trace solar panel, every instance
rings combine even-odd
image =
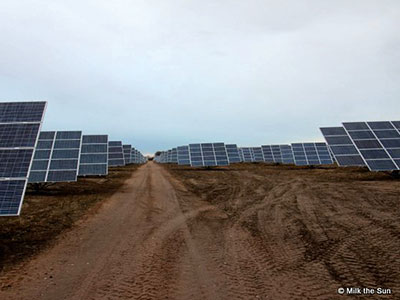
[[[215,156],[217,166],[228,166],[229,164],[229,162],[226,148],[224,143],[213,143],[213,145]]]
[[[80,161],[78,176],[101,175],[108,175],[108,135],[83,135],[82,142]]]
[[[167,163],[171,163],[172,161],[172,149],[170,149],[169,151],[168,149],[167,156]]]
[[[238,148],[236,144],[227,144],[225,145],[226,149],[229,163],[238,163],[241,161]]]
[[[239,156],[241,162],[245,162],[244,161],[243,151],[242,148],[238,148]]]
[[[216,159],[212,143],[202,143],[201,146],[202,153],[204,166],[208,166],[208,167],[217,165],[216,160]]]
[[[42,101],[33,101],[31,102],[8,102],[0,103],[0,123],[22,123],[26,122],[31,123],[42,123],[43,116],[47,103],[48,102]]]
[[[317,152],[318,157],[320,162],[320,164],[332,164],[333,162],[332,156],[331,155],[327,144],[325,143],[320,143],[316,142],[315,145]]]
[[[377,122],[347,122],[343,123],[344,128],[370,170],[375,171],[383,171],[400,170],[400,131],[396,126],[398,121],[391,122],[389,121],[381,121]]]
[[[305,151],[304,146],[302,143],[293,143],[291,144],[292,148],[294,157],[294,160],[295,164],[300,166],[303,165],[308,165],[308,162]]]
[[[165,159],[165,151],[164,151],[160,153],[159,161],[160,163],[164,163]]]
[[[315,144],[316,143],[303,143],[304,148],[307,160],[309,165],[319,165],[320,163],[318,156],[317,150]]]
[[[76,181],[77,177],[82,139],[82,131],[45,131],[40,133],[38,142],[34,157],[29,179],[29,183],[54,182],[65,182]]]
[[[131,163],[133,162],[131,162],[131,158],[132,146],[130,145],[123,145],[124,161],[126,166],[127,165]]]
[[[137,151],[133,146],[131,150],[131,154],[130,158],[132,163],[137,164],[138,162]]]
[[[173,163],[177,164],[178,162],[177,148],[173,148],[171,151],[171,163]]]
[[[332,164],[332,160],[329,151],[328,146],[324,143],[291,143],[294,159],[295,165],[315,165],[328,164]]]
[[[282,157],[280,146],[281,145],[271,145],[272,155],[273,153],[273,158],[275,163],[281,163],[283,162]]]
[[[109,141],[108,144],[108,165],[111,166],[125,166],[125,162],[123,149],[121,141]]]
[[[251,149],[253,153],[253,157],[255,162],[264,162],[264,158],[262,148],[260,147],[252,147]]]
[[[252,153],[251,148],[247,147],[244,147],[240,148],[242,152],[243,157],[243,161],[246,162],[253,162],[254,160],[253,151]]]
[[[282,161],[282,163],[287,164],[294,164],[294,158],[292,148],[290,145],[278,145],[280,146],[280,150]]]
[[[177,155],[178,165],[190,165],[190,159],[189,146],[180,146],[178,147],[177,148]]]
[[[275,162],[273,153],[270,145],[263,145],[261,146],[262,150],[265,163],[266,162],[272,163]]]
[[[191,166],[196,167],[200,166],[204,166],[203,159],[202,151],[201,146],[200,144],[189,144],[189,150],[190,154]]]
[[[23,200],[34,153],[40,129],[47,103],[45,102],[10,102],[6,103],[0,103],[0,216],[12,216],[19,215],[21,210]]]
[[[342,127],[322,127],[320,129],[336,161],[339,166],[365,166],[365,163],[356,147],[344,128]]]

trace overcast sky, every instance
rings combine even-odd
[[[86,133],[108,133],[113,141],[120,139],[147,153],[193,142],[225,141],[243,146],[321,140],[319,126],[337,126],[343,121],[400,119],[400,0],[315,0],[311,1],[233,0],[194,1],[188,0],[92,0],[46,1],[2,0],[0,4],[0,87],[2,100],[45,100],[49,102],[44,125],[44,130],[82,130]]]

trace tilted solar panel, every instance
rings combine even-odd
[[[125,162],[123,150],[122,143],[121,141],[109,141],[108,144],[108,165],[111,166],[125,166]]]
[[[295,165],[315,165],[332,164],[332,160],[329,153],[328,146],[324,143],[315,143],[292,143],[292,147]]]
[[[178,147],[177,148],[177,153],[178,165],[190,165],[190,159],[189,146],[180,146]]]
[[[171,163],[172,161],[172,149],[171,149],[167,151],[167,163]]]
[[[243,161],[246,162],[253,162],[254,160],[253,152],[252,152],[251,148],[247,147],[244,147],[240,148],[242,152],[243,156]]]
[[[217,165],[214,151],[212,143],[202,143],[201,146],[202,153],[204,166],[208,166],[208,167]]]
[[[124,161],[126,166],[127,165],[133,162],[131,162],[131,157],[132,145],[123,145]]]
[[[228,166],[229,164],[228,156],[227,154],[227,150],[224,143],[213,143],[213,145],[215,156],[217,166]]]
[[[303,143],[304,148],[307,160],[309,165],[319,165],[320,163],[318,156],[317,150],[315,146],[315,143]]]
[[[32,164],[33,154],[35,150],[47,103],[42,101],[34,102],[12,102],[0,103],[0,216],[14,216],[20,214],[21,209],[29,174]]]
[[[177,164],[178,163],[178,159],[177,148],[173,148],[171,151],[171,163]]]
[[[304,146],[302,143],[293,143],[291,144],[294,157],[294,160],[295,164],[300,166],[304,165],[308,165],[308,162],[305,151]]]
[[[271,163],[275,162],[271,147],[270,145],[263,145],[261,146],[262,150],[265,163],[266,162]]]
[[[376,122],[347,122],[343,123],[343,126],[370,170],[375,171],[385,171],[400,170],[400,132],[395,125],[397,121],[392,122],[388,121],[380,121]]]
[[[326,143],[320,143],[316,142],[315,145],[320,164],[332,164],[333,162],[328,146]]]
[[[55,137],[56,131],[49,131],[45,132],[41,131],[39,137],[34,155],[33,161],[29,177],[29,183],[37,183],[46,182],[48,172],[48,168],[50,160],[52,153]]]
[[[365,163],[359,152],[351,139],[346,131],[343,127],[322,127],[320,129],[328,145],[331,152],[333,153],[335,160],[339,166],[365,166]]]
[[[31,123],[41,123],[42,121],[44,112],[46,108],[47,102],[43,101],[33,101],[31,102],[8,102],[0,103],[0,123],[22,123],[26,122]]]
[[[266,161],[264,159],[263,152],[261,147],[252,147],[251,149],[253,153],[254,162],[262,162]]]
[[[78,176],[82,176],[97,175],[97,176],[104,175],[108,175],[108,135],[83,135],[82,142],[80,161]]]
[[[135,164],[138,164],[137,150],[133,147],[132,146],[131,153],[131,162]]]
[[[40,133],[29,178],[29,183],[52,182],[68,182],[77,180],[78,169],[80,158],[80,154],[82,139],[82,131],[49,131]]]
[[[239,156],[241,162],[245,162],[244,161],[243,151],[242,148],[238,148]]]
[[[236,144],[227,144],[225,145],[226,149],[229,163],[238,163],[241,161],[238,148]]]
[[[280,146],[281,145],[271,145],[272,155],[273,153],[273,158],[275,163],[281,163],[283,162],[282,157]]]
[[[287,164],[294,164],[294,158],[292,148],[290,145],[278,145],[280,146],[280,150],[282,161],[282,163]]]
[[[189,144],[189,150],[190,154],[191,166],[195,167],[204,166],[202,153],[201,146],[200,144]]]

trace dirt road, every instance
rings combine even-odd
[[[40,255],[22,269],[18,269],[1,280],[7,280],[9,288],[0,292],[0,299],[344,299],[335,292],[343,284],[389,285],[393,289],[399,288],[399,224],[385,221],[398,215],[390,215],[390,211],[381,212],[382,222],[372,214],[374,207],[366,206],[363,222],[345,220],[353,209],[343,191],[337,191],[333,198],[323,202],[313,191],[319,186],[300,180],[287,180],[276,171],[276,182],[268,181],[264,175],[243,170],[232,170],[225,185],[217,178],[227,176],[228,172],[215,172],[217,176],[207,176],[213,183],[200,178],[204,173],[198,172],[191,176],[189,171],[170,171],[161,166],[153,163],[148,163],[133,174],[120,191],[112,196],[94,216],[82,222],[60,239],[56,246]],[[363,236],[344,228],[349,221],[361,232],[371,224],[376,224]],[[390,201],[399,200],[395,190],[400,185],[385,185]],[[316,214],[315,207],[324,206],[324,215]],[[370,189],[377,205],[380,201],[373,193]],[[337,223],[332,222],[333,216],[337,216]],[[328,189],[326,181],[321,187]],[[338,206],[343,206],[342,211],[338,212]],[[294,211],[296,218],[289,215]]]

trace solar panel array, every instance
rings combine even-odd
[[[83,135],[82,142],[80,161],[78,176],[82,176],[97,175],[99,176],[108,174],[108,135]]]
[[[180,146],[176,148],[162,152],[155,160],[160,163],[172,163],[182,165],[190,165],[194,167],[203,167],[222,166],[226,166],[230,164],[226,147],[224,143],[200,143],[198,144],[191,144],[184,146]],[[236,160],[238,160],[238,153],[236,153]],[[234,155],[231,151],[232,157],[234,157]]]
[[[343,123],[344,128],[355,145],[369,169],[376,171],[383,171],[400,170],[400,130],[396,126],[396,122],[385,121],[383,122],[351,122]]]
[[[47,103],[37,101],[35,102],[12,102],[0,103],[0,216],[15,216],[20,214],[34,152]]]
[[[391,171],[400,170],[400,121],[370,121],[368,122],[344,122],[340,127],[322,127],[320,129],[331,150],[338,165],[343,166],[366,166],[372,171]]]
[[[47,103],[43,101],[33,101],[31,102],[8,102],[0,103],[0,215],[19,215],[27,183],[48,183],[76,181],[78,176],[95,175],[108,175],[108,162],[109,148],[107,135],[87,135],[83,136],[81,131],[40,131]],[[129,148],[126,155],[130,163],[144,163],[148,160],[137,150]],[[115,151],[117,145],[111,144],[111,158],[118,165],[120,157],[119,151]],[[120,141],[121,149],[122,154],[122,146]]]

